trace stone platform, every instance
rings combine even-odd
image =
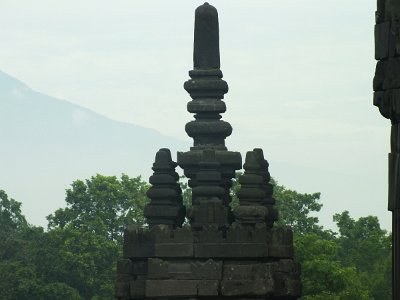
[[[197,232],[187,228],[171,229],[167,226],[159,225],[147,230],[130,228],[125,231],[123,258],[118,263],[117,271],[118,275],[116,287],[116,295],[118,299],[164,299],[173,298],[196,299],[200,297],[207,297],[245,299],[252,297],[261,297],[265,299],[297,299],[300,294],[299,265],[293,261],[293,241],[291,229],[286,227],[262,228],[256,228],[250,229],[238,227],[232,227],[224,232],[217,229],[207,229]]]

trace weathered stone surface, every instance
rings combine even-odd
[[[375,59],[379,60],[380,59],[384,59],[388,57],[389,55],[389,39],[391,31],[391,22],[386,22],[375,25]]]
[[[286,296],[299,297],[301,294],[301,285],[300,280],[296,280],[289,278],[288,278],[287,274],[281,273],[277,273],[275,274],[274,275],[274,296],[281,296],[279,297]]]
[[[389,189],[388,210],[393,211],[400,208],[400,186],[399,181],[400,183],[400,153],[394,152],[393,153],[389,153]]]
[[[195,69],[220,69],[219,37],[218,13],[216,8],[206,3],[198,7],[195,12],[195,28],[194,41],[193,64]]]
[[[259,261],[255,260],[253,261],[229,261],[224,263],[223,272],[223,280],[266,280],[272,279],[272,273],[275,267],[274,263],[263,263]]]
[[[140,280],[134,280],[130,282],[130,294],[131,298],[141,298],[145,296],[145,293],[146,281],[142,279]]]
[[[400,89],[392,89],[392,90],[376,92],[374,94],[374,105],[378,106],[381,114],[386,118],[391,119],[394,123],[400,122]]]
[[[271,280],[223,280],[221,283],[221,295],[231,297],[267,296],[272,296],[274,289],[274,282],[271,278]]]
[[[400,57],[396,57],[394,58],[389,58],[388,60],[384,61],[383,66],[384,78],[382,88],[383,90],[396,89],[400,88]]]
[[[154,227],[150,230],[146,230],[131,228],[125,230],[124,238],[123,255],[127,258],[162,257],[193,257],[193,236],[191,230],[187,228],[180,228],[173,230],[170,229],[166,226],[159,225]]]
[[[221,243],[219,244],[215,243],[213,244],[200,244],[194,246],[194,256],[197,258],[208,258],[206,257],[221,258],[225,257],[228,258],[241,258],[268,257],[268,249],[265,244],[261,244],[231,243]]]
[[[278,261],[273,263],[273,265],[274,271],[284,273],[292,274],[292,276],[295,275],[300,275],[300,265],[292,260],[293,259],[282,259]]]
[[[277,227],[272,229],[272,238],[271,243],[269,247],[269,256],[276,258],[293,258],[293,235],[292,230],[288,227]]]
[[[146,297],[185,297],[208,296],[217,296],[218,294],[219,284],[218,280],[146,280]]]
[[[129,281],[123,282],[117,281],[115,284],[115,297],[120,298],[129,298],[130,296],[130,283]]]
[[[392,20],[397,21],[399,21],[400,19],[400,5],[399,1],[395,0],[385,0],[385,20],[388,21]]]
[[[376,14],[376,22],[377,24],[381,23],[385,21],[385,4],[386,0],[377,0],[377,10],[375,16]]]
[[[148,279],[182,279],[186,280],[199,279],[203,279],[216,280],[221,279],[222,275],[222,261],[215,261],[211,259],[207,260],[183,260],[185,261],[154,259],[149,259],[149,266]]]
[[[394,21],[389,23],[391,23],[389,34],[389,42],[388,53],[390,57],[400,56],[400,22]]]
[[[378,61],[377,65],[376,66],[375,75],[373,81],[373,90],[376,91],[382,91],[383,89],[383,83],[385,79],[385,76],[387,72],[386,70],[387,66],[386,61]]]
[[[133,274],[133,264],[131,260],[129,259],[119,259],[117,262],[117,273],[120,274]]]

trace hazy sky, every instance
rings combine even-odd
[[[332,214],[348,209],[354,217],[378,215],[385,228],[389,228],[390,216],[386,209],[387,153],[389,149],[389,124],[372,104],[372,81],[375,65],[373,49],[373,35],[375,0],[251,0],[217,0],[210,3],[219,9],[220,25],[221,68],[231,89],[226,96],[228,111],[223,117],[234,127],[233,135],[226,140],[229,149],[244,152],[255,147],[261,147],[270,163],[271,174],[282,184],[302,192],[321,192],[324,209],[320,215],[321,223],[330,227]],[[182,87],[192,63],[194,9],[204,1],[172,0],[121,1],[67,0],[0,0],[0,69],[21,80],[37,91],[76,103],[112,118],[155,129],[167,135],[187,140],[183,125],[193,117],[186,111],[186,103],[190,98]]]

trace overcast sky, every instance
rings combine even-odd
[[[332,226],[332,214],[348,209],[353,217],[377,215],[385,228],[390,228],[390,215],[387,211],[387,154],[389,150],[389,124],[372,104],[372,81],[375,65],[373,48],[375,0],[253,0],[218,0],[209,2],[219,10],[220,26],[221,68],[230,87],[226,100],[228,110],[224,117],[234,128],[233,135],[226,140],[229,149],[244,152],[260,146],[270,163],[271,174],[282,184],[302,192],[321,192],[324,208],[320,215],[321,224]],[[172,0],[121,1],[77,0],[0,0],[0,69],[28,84],[34,90],[81,105],[114,119],[156,129],[162,133],[185,140],[184,124],[193,118],[186,110],[186,102],[190,99],[182,86],[192,65],[194,9],[204,1]]]

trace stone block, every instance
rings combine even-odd
[[[229,214],[230,210],[221,202],[223,201],[219,199],[214,201],[201,202],[198,204],[192,206],[188,211],[187,215],[190,221],[193,228],[197,228],[201,229],[208,226],[219,227],[228,227]],[[202,187],[197,187],[192,191],[195,192],[195,189],[208,189],[204,186]],[[225,189],[218,188],[223,194]]]
[[[382,86],[383,90],[396,89],[400,88],[400,57],[397,57],[393,58],[388,58],[390,59],[384,61],[383,68],[384,75],[383,82]]]
[[[299,297],[301,294],[301,284],[300,280],[294,279],[291,278],[290,274],[284,273],[275,273],[274,276],[274,296],[285,297]]]
[[[271,263],[262,263],[259,261],[238,261],[236,262],[225,262],[223,269],[223,280],[257,280],[272,280],[272,276],[273,264]]]
[[[283,259],[276,262],[274,264],[274,269],[273,267],[274,272],[287,273],[288,273],[292,274],[293,278],[299,278],[300,274],[300,264],[297,263],[291,259]]]
[[[264,243],[262,244],[268,243],[271,237],[271,231],[265,228],[247,228],[239,226],[237,227],[231,228],[227,231],[226,236],[226,242],[229,243]]]
[[[117,262],[117,273],[120,274],[133,274],[133,264],[131,260],[129,259],[119,259]]]
[[[115,284],[115,297],[120,298],[128,298],[130,295],[130,282],[121,282],[117,281]]]
[[[393,211],[400,208],[400,182],[399,184],[400,176],[400,154],[396,152],[392,153],[389,153],[389,189],[388,206],[388,210]]]
[[[398,0],[385,0],[385,18],[387,21],[392,20],[399,21],[400,19],[400,4]]]
[[[203,280],[199,281],[197,289],[197,296],[205,297],[206,296],[218,296],[219,292],[219,281],[217,280]]]
[[[389,55],[389,38],[391,34],[391,22],[386,22],[375,25],[374,36],[375,34],[375,59],[378,60],[384,59],[388,57]]]
[[[147,260],[144,260],[140,261],[133,261],[132,264],[133,270],[133,274],[136,276],[141,275],[145,275],[147,274],[147,270],[148,266]]]
[[[159,244],[155,244],[154,247],[154,251],[152,255],[154,257],[165,257],[176,258],[193,257],[194,253],[193,244],[173,243],[163,243]]]
[[[223,231],[222,231],[215,227],[207,227],[209,228],[204,228],[204,229],[195,233],[195,244],[200,243],[221,243],[224,239],[223,234],[224,236]]]
[[[400,89],[392,89],[392,90],[376,92],[374,94],[374,105],[378,106],[381,114],[386,118],[390,119],[394,122],[400,122]]]
[[[173,261],[158,259],[149,259],[149,268],[148,279],[171,279],[190,280],[199,279],[217,280],[222,278],[222,261],[216,261],[211,259],[207,260],[171,260]]]
[[[389,23],[391,23],[389,34],[389,45],[388,50],[389,48],[389,53],[388,53],[390,57],[395,57],[400,55],[400,22],[394,21]]]
[[[293,258],[293,235],[292,231],[289,227],[284,226],[280,227],[276,227],[272,228],[272,237],[271,242],[269,246],[269,256],[275,258]]]
[[[149,256],[153,251],[153,246],[151,242],[151,238],[147,231],[144,231],[143,229],[132,227],[128,227],[124,232],[123,254],[124,258],[128,258],[145,257]]]
[[[194,244],[194,256],[197,258],[245,258],[264,257],[268,257],[268,248],[266,244],[256,243],[206,243],[202,244]]]
[[[376,66],[374,79],[373,80],[373,90],[376,91],[382,91],[383,89],[383,83],[385,79],[385,77],[387,65],[386,61],[378,61]]]
[[[377,92],[374,92],[374,105],[378,107],[380,112],[382,116],[389,119],[392,115],[392,107],[391,100],[389,96],[389,91],[385,92],[386,91],[381,91]]]
[[[217,296],[218,294],[219,284],[217,280],[146,280],[146,297],[164,298],[171,297],[185,297],[208,296]]]
[[[190,229],[180,228],[173,230],[164,225],[156,225],[151,230],[129,229],[126,230],[124,236],[123,255],[127,258],[165,257],[189,257],[193,256],[193,236]]]
[[[266,218],[268,214],[268,208],[264,206],[250,205],[240,205],[235,208],[234,213],[235,216],[237,221],[242,224],[253,224],[258,223],[265,222]]]
[[[383,97],[384,99],[384,91],[377,91],[379,92],[374,92],[373,101],[373,105],[376,105],[374,106],[380,107],[382,104],[384,100]]]
[[[272,279],[270,280],[223,280],[221,283],[221,292],[222,296],[231,297],[258,297],[263,296],[265,297],[273,295],[274,287],[273,285],[274,283]]]
[[[377,24],[381,23],[385,21],[385,4],[386,0],[377,0],[377,5],[376,18],[376,22]]]
[[[391,16],[393,21],[400,21],[400,2],[397,0],[391,0],[392,2],[391,12]]]
[[[158,226],[154,226],[150,231],[151,236],[155,244],[156,243],[179,243],[183,244],[188,243],[193,243],[193,235],[190,228],[183,228],[171,229],[167,226],[159,225]]]
[[[130,294],[131,298],[141,298],[145,297],[145,293],[146,281],[142,279],[140,280],[135,280],[130,282]]]

